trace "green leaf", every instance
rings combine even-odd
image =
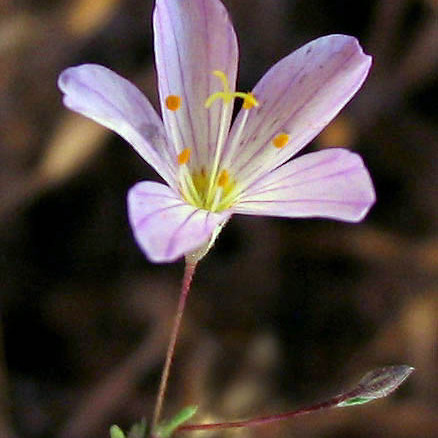
[[[116,425],[112,425],[110,428],[110,437],[113,438],[125,438],[125,434],[124,433],[120,427]]]
[[[406,365],[402,365],[398,366],[391,366],[378,369],[370,372],[365,375],[354,389],[346,393],[339,396],[339,401],[336,406],[339,407],[345,407],[363,404],[381,398],[385,397],[397,389],[409,376],[414,370],[414,368]]]
[[[345,407],[359,405],[367,403],[373,400],[373,399],[368,398],[364,397],[354,397],[344,401],[337,405],[339,407]]]
[[[128,438],[145,438],[146,436],[146,422],[144,418],[143,418],[140,422],[133,425],[130,430],[128,434]]]
[[[183,409],[170,420],[158,426],[155,432],[158,437],[163,438],[168,438],[174,433],[176,429],[184,423],[192,418],[195,414],[197,410],[197,406],[189,406]]]

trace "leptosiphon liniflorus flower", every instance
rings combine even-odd
[[[344,149],[333,148],[312,153],[290,160],[328,124],[359,89],[366,78],[372,59],[364,54],[356,39],[346,35],[329,35],[312,41],[275,64],[262,78],[250,93],[237,92],[235,87],[238,61],[238,46],[235,32],[224,7],[219,0],[157,0],[153,18],[156,64],[162,115],[161,119],[148,100],[134,85],[103,66],[88,64],[66,69],[60,76],[59,83],[67,107],[88,117],[118,133],[158,172],[167,184],[147,181],[135,184],[128,193],[128,214],[136,240],[149,259],[155,262],[171,262],[200,248],[206,248],[233,213],[289,217],[323,217],[352,222],[360,222],[376,199],[369,174],[359,156]],[[235,100],[242,101],[242,107],[230,129]]]

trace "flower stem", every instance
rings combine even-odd
[[[184,311],[186,301],[190,288],[192,280],[197,264],[196,262],[186,260],[184,275],[183,281],[176,314],[174,320],[171,334],[166,355],[165,363],[162,372],[160,384],[154,410],[152,425],[152,432],[156,429],[159,421],[166,391],[170,368],[174,354],[176,342],[178,335]]]
[[[205,424],[200,424],[182,425],[176,429],[180,432],[237,428],[250,427],[262,425],[289,419],[302,415],[307,414],[325,409],[336,408],[342,408],[352,406],[365,404],[387,396],[396,390],[409,376],[414,371],[413,367],[406,365],[394,365],[376,369],[366,374],[353,389],[335,396],[325,401],[314,404],[310,406],[283,413],[249,419],[240,421]]]
[[[196,424],[182,425],[176,430],[179,432],[200,431],[236,428],[253,427],[289,419],[321,410],[336,407],[344,396],[337,396],[325,402],[319,403],[306,408],[303,408],[278,414],[254,418],[246,420],[220,423]]]

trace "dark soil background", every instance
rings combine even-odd
[[[193,286],[174,363],[165,411],[168,417],[189,402],[201,406],[196,422],[228,420],[292,409],[337,393],[355,383],[365,371],[388,364],[411,364],[416,372],[396,394],[374,404],[325,412],[258,429],[199,435],[211,437],[390,438],[431,438],[438,435],[437,415],[438,217],[438,3],[434,0],[227,0],[240,39],[241,53],[239,88],[248,91],[271,64],[311,39],[330,33],[354,34],[375,60],[371,75],[355,99],[307,150],[343,145],[362,154],[375,182],[378,202],[363,223],[356,225],[319,220],[290,220],[237,216],[228,224],[213,250],[200,265]],[[135,244],[126,218],[125,193],[137,180],[158,178],[124,141],[99,126],[64,109],[55,82],[62,68],[85,62],[102,63],[137,83],[156,105],[156,83],[153,59],[151,23],[152,0],[0,0],[0,322],[0,438],[108,438],[108,427],[115,422],[125,428],[142,417],[150,418],[184,265],[150,265]]]

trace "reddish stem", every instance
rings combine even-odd
[[[176,430],[179,432],[183,432],[207,430],[213,430],[233,428],[253,427],[289,419],[298,416],[311,413],[319,410],[331,408],[336,406],[346,398],[346,394],[334,397],[330,400],[312,405],[312,406],[274,415],[259,417],[247,420],[220,423],[202,424],[182,425]]]
[[[356,404],[361,404],[387,396],[399,387],[409,376],[414,370],[414,368],[406,365],[399,365],[380,368],[367,373],[353,389],[333,397],[326,401],[317,403],[307,407],[279,414],[255,418],[241,421],[206,424],[183,425],[176,430],[180,432],[188,431],[251,427],[267,424],[287,419],[325,409],[340,407],[352,406]]]
[[[162,372],[160,384],[156,401],[152,424],[152,430],[155,430],[160,418],[169,376],[170,368],[174,354],[177,339],[184,311],[185,305],[197,263],[195,262],[186,262],[184,276],[176,314],[174,319],[173,326],[167,350],[165,363]]]

